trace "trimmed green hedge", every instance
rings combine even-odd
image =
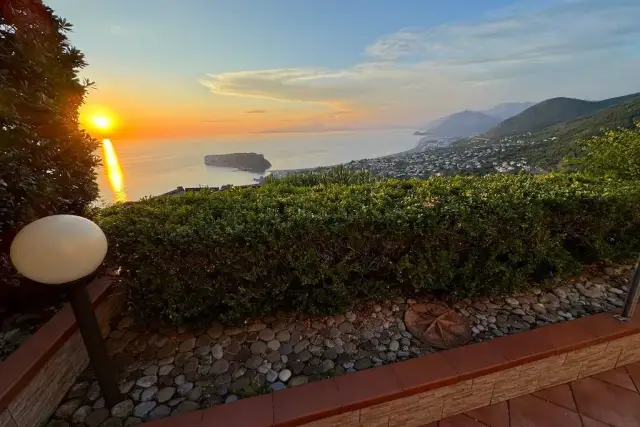
[[[572,272],[582,263],[598,259],[628,257],[640,249],[640,185],[632,183],[609,184],[568,175],[553,174],[540,176],[500,175],[375,182],[360,185],[300,187],[279,183],[256,188],[190,193],[174,197],[162,197],[106,208],[97,219],[109,237],[113,262],[119,265],[135,312],[144,317],[178,324],[212,321],[235,322],[281,308],[316,314],[332,312],[358,301],[419,292],[441,292],[452,297],[513,292],[532,282]]]

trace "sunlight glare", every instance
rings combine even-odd
[[[106,130],[110,129],[112,125],[112,121],[109,117],[101,115],[93,117],[93,123],[95,127],[101,130]]]
[[[107,171],[107,176],[116,201],[119,202],[124,202],[127,198],[124,188],[124,177],[116,152],[110,139],[105,139],[102,141],[103,151],[103,159],[104,165]]]

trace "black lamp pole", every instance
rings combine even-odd
[[[113,363],[108,354],[96,316],[86,289],[86,286],[90,283],[94,276],[93,275],[67,284],[68,296],[70,304],[72,308],[93,369],[107,406],[111,408],[122,400],[119,388],[117,382],[117,371]]]
[[[627,297],[622,315],[622,317],[628,319],[632,317],[634,313],[640,292],[640,256],[636,264],[634,273],[631,280],[629,291]]]

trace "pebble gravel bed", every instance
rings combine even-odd
[[[108,410],[90,368],[77,380],[47,425],[51,427],[118,427],[127,426],[300,385],[313,381],[412,358],[437,351],[414,338],[407,330],[403,320],[406,309],[412,304],[430,299],[397,299],[381,303],[372,302],[335,316],[319,318],[280,315],[249,321],[242,327],[225,327],[215,323],[205,330],[191,331],[184,328],[136,325],[130,316],[118,318],[106,344],[120,371],[120,386],[124,401]],[[472,326],[473,343],[546,325],[623,307],[632,267],[628,265],[608,265],[604,267],[588,266],[581,276],[558,282],[552,287],[536,287],[525,293],[505,298],[466,299],[453,304],[456,311],[467,318]]]
[[[0,309],[0,319],[2,319],[0,326],[0,361],[3,361],[34,333],[39,328],[45,323],[59,310],[60,306],[53,305],[39,310],[25,313],[10,313],[4,309]]]

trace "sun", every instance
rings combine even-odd
[[[113,122],[112,119],[104,115],[97,115],[92,118],[92,122],[94,126],[98,129],[103,131],[108,130],[113,126]]]

